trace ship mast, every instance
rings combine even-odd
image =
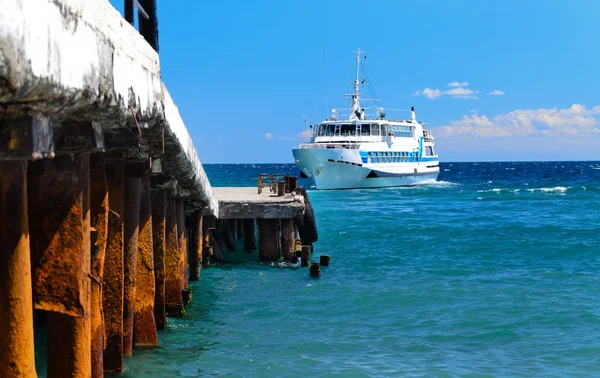
[[[361,118],[361,112],[359,99],[361,95],[359,92],[359,87],[360,83],[359,79],[360,61],[360,56],[361,52],[358,48],[356,58],[356,78],[353,84],[354,89],[354,93],[350,94],[346,94],[346,96],[350,96],[352,100],[352,106],[350,116],[350,120],[357,120]]]

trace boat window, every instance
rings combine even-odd
[[[362,124],[357,126],[360,131],[360,135],[363,136],[369,136],[370,134],[371,125],[369,124]]]
[[[318,134],[318,136],[324,136],[326,131],[326,125],[319,125]]]
[[[424,151],[423,155],[426,156],[434,156],[433,146],[426,146],[425,148],[424,146]]]
[[[374,136],[379,136],[380,134],[380,128],[379,124],[373,124],[371,127],[371,135]]]
[[[335,131],[334,135],[336,136],[340,136],[340,128],[341,128],[339,124],[338,124],[336,125],[335,126]]]
[[[396,125],[392,125],[392,130],[395,136],[398,137],[414,137],[414,127],[410,126]]]
[[[344,136],[354,136],[356,132],[356,126],[352,124],[345,124],[341,125],[341,135]]]
[[[333,136],[334,134],[335,125],[331,124],[329,124],[328,126],[327,124],[326,135],[327,136]]]

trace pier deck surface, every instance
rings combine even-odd
[[[288,194],[279,197],[265,189],[261,194],[258,194],[257,187],[213,187],[213,193],[218,203],[219,213],[219,218],[224,219],[256,218],[263,219],[288,219],[293,218],[303,213],[305,205],[304,199],[301,195],[293,194]]]

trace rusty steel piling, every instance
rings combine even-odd
[[[151,207],[151,197],[150,178],[146,174],[141,180],[139,223],[138,249],[135,306],[134,317],[133,340],[134,346],[153,347],[158,345],[157,328],[154,315],[155,285],[152,220]]]
[[[91,265],[89,183],[89,154],[84,153],[57,157],[53,160],[45,160],[30,164],[28,179],[29,224],[31,237],[34,305],[36,309],[47,311],[47,340],[48,346],[47,373],[48,377],[76,377],[89,376],[91,372],[91,327],[90,304],[91,296],[90,269]]]
[[[166,237],[165,260],[165,308],[167,316],[180,316],[183,314],[182,289],[182,272],[180,252],[178,245],[178,233],[177,210],[176,200],[172,193],[168,193],[166,201]]]
[[[279,259],[279,249],[280,244],[278,234],[278,219],[258,219],[259,237],[259,254],[260,260],[266,262],[275,261]]]
[[[294,219],[281,219],[281,247],[282,255],[285,261],[292,262],[296,262],[295,252],[294,249],[295,245],[294,230]]]
[[[124,268],[123,264],[124,258],[124,164],[122,160],[106,161],[106,175],[108,187],[109,203],[108,231],[102,290],[102,303],[105,323],[106,345],[103,358],[105,372],[118,372],[123,370],[123,316]]]
[[[27,182],[27,161],[17,160],[0,162],[0,233],[1,237],[0,270],[0,299],[0,377],[18,377],[31,378],[36,377],[34,353],[33,309],[30,252],[30,240],[28,219]]]
[[[137,270],[140,205],[141,183],[141,179],[136,177],[132,178],[125,178],[125,193],[124,197],[125,203],[124,236],[124,293],[123,316],[123,356],[131,356],[133,347],[133,331],[135,304]]]
[[[192,215],[191,220],[192,242],[190,246],[190,254],[189,258],[190,266],[190,280],[195,281],[200,281],[200,272],[203,260],[203,218],[200,211],[195,211]]]
[[[165,329],[166,323],[166,315],[165,306],[166,302],[165,295],[165,262],[166,240],[166,217],[165,215],[166,209],[165,205],[166,197],[164,189],[157,189],[151,191],[152,219],[152,233],[154,260],[155,294],[154,303],[154,314],[157,330]]]
[[[180,271],[181,276],[180,283],[180,290],[185,290],[188,286],[188,277],[187,272],[188,258],[187,235],[185,217],[185,210],[183,198],[179,197],[176,201],[177,232],[178,238],[178,243]]]
[[[102,283],[104,272],[104,264],[108,231],[109,204],[104,155],[100,153],[90,155],[90,217],[91,265],[91,377],[96,378],[104,377],[103,354],[105,345],[104,340],[104,321],[102,307]]]

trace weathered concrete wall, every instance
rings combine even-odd
[[[3,120],[14,119],[33,114],[51,119],[55,139],[67,123],[93,121],[100,126],[104,134],[106,151],[123,153],[125,158],[145,159],[150,156],[156,163],[156,173],[166,172],[176,183],[185,199],[187,211],[202,209],[205,214],[218,215],[218,202],[213,198],[211,188],[190,136],[174,102],[160,78],[160,64],[158,55],[137,31],[105,0],[0,0],[0,108],[0,133],[9,131]],[[56,143],[58,155],[62,143]],[[69,130],[67,138],[73,133]]]
[[[129,106],[143,115],[152,114],[154,108],[162,99],[162,93],[158,55],[135,29],[105,0],[2,0],[0,16],[0,76],[3,83],[0,87],[0,101],[5,102],[41,105],[69,114],[93,105],[120,112],[123,117],[127,115]]]

